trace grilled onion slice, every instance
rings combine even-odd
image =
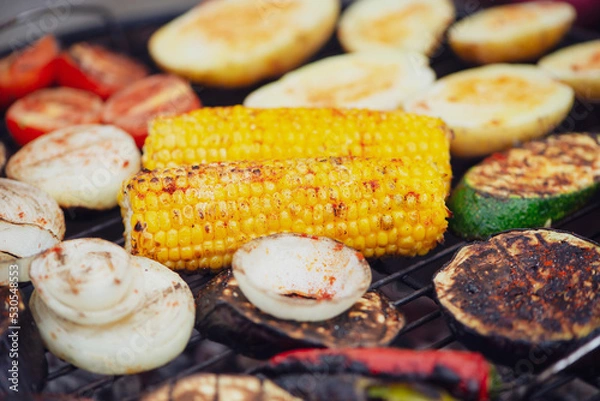
[[[193,327],[195,307],[192,294],[187,285],[179,276],[157,262],[141,257],[130,256],[124,249],[108,241],[88,238],[66,241],[50,249],[34,259],[31,268],[31,278],[35,288],[30,303],[33,316],[39,328],[43,341],[52,353],[78,367],[100,374],[129,374],[149,370],[163,365],[181,353],[188,341]]]
[[[384,294],[377,291],[369,291],[348,310],[334,318],[318,322],[300,322],[279,319],[260,311],[244,296],[230,270],[225,270],[218,275],[197,294],[197,313],[196,322],[198,330],[211,340],[225,344],[240,353],[255,358],[264,359],[286,350],[302,348],[312,348],[369,347],[389,345],[404,326],[405,320]]]
[[[65,222],[63,213],[59,206],[53,198],[45,192],[28,184],[0,177],[0,285],[7,285],[9,281],[9,274],[16,274],[12,271],[17,272],[19,281],[29,281],[29,257],[49,248],[62,240],[65,233]],[[15,264],[19,267],[9,272],[10,266]]]
[[[93,210],[109,209],[117,205],[117,196],[122,182],[140,169],[141,155],[131,136],[119,128],[111,125],[90,124],[73,126],[51,132],[29,143],[12,156],[7,163],[6,172],[8,177],[31,184],[48,192],[63,208],[80,207]]]
[[[371,282],[371,272],[369,264],[361,253],[327,237],[315,237],[292,233],[287,233],[260,237],[245,244],[234,253],[232,261],[232,270],[242,292],[257,308],[278,318],[300,321],[321,321],[335,317],[351,307],[367,290]]]
[[[572,347],[600,330],[600,244],[564,231],[552,229],[527,229],[507,231],[482,242],[475,242],[460,249],[454,256],[434,277],[434,282],[437,298],[452,328],[468,347],[479,350],[490,358],[501,363],[517,363],[521,357],[533,364],[530,368],[540,368],[551,361],[560,358]]]

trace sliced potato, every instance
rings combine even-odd
[[[343,13],[338,26],[338,37],[343,47],[348,51],[357,51],[382,48],[393,49],[403,49],[420,52],[429,55],[437,49],[448,26],[454,21],[455,13],[453,2],[449,0],[361,0],[354,3]]]
[[[191,10],[162,27],[149,40],[149,52],[156,63],[164,69],[202,84],[226,87],[246,86],[266,78],[276,76],[295,68],[320,48],[333,33],[340,8],[339,0],[293,0],[279,1],[233,0],[203,1]]]
[[[442,118],[455,133],[451,143],[451,152],[454,156],[465,157],[474,157],[481,156],[510,147],[516,143],[543,136],[555,127],[566,117],[572,106],[574,99],[574,92],[570,87],[553,79],[536,66],[522,65],[495,64],[471,69],[451,74],[439,80],[426,92],[407,102],[406,111],[436,116]]]
[[[600,100],[600,39],[566,47],[542,58],[538,63],[539,67],[548,72],[556,78],[572,87],[578,96],[590,100]]]
[[[244,101],[244,106],[260,108],[289,107],[327,107],[360,108],[383,110],[399,109],[408,98],[429,87],[435,81],[435,73],[428,65],[428,59],[420,53],[379,50],[380,51],[361,52],[329,57],[307,65],[285,75],[279,80],[264,86],[251,93]]]
[[[576,11],[570,4],[562,2],[539,1],[519,4],[513,4],[498,6],[482,10],[458,22],[451,27],[448,35],[449,43],[456,54],[465,61],[481,64],[522,61],[534,59],[540,56],[558,43],[570,28],[576,17]]]

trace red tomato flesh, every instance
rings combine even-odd
[[[148,122],[153,118],[160,115],[175,115],[196,109],[201,107],[201,102],[188,82],[174,75],[162,74],[157,74],[135,82],[110,97],[105,105],[102,117],[104,123],[116,125],[129,133],[135,140],[137,145],[141,148],[148,133]]]
[[[59,45],[56,39],[52,35],[47,35],[23,50],[15,52],[0,60],[0,109],[7,107],[16,100],[34,91],[48,86],[53,83],[55,76],[56,59],[59,53]]]
[[[86,90],[95,93],[104,99],[131,83],[148,75],[148,71],[145,66],[128,56],[111,51],[101,46],[83,42],[72,45],[67,51],[62,53],[57,62],[57,80],[60,85]]]
[[[5,117],[8,130],[16,142],[21,146],[46,133],[62,128],[74,125],[100,122],[103,104],[101,98],[90,92],[69,88],[54,88],[42,89],[32,93],[18,100],[8,109]]]

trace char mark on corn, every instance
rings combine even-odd
[[[401,158],[435,165],[450,183],[451,176],[449,149],[451,133],[439,118],[417,115],[396,111],[379,111],[355,109],[311,108],[291,108],[255,109],[242,106],[203,108],[179,116],[159,117],[152,121],[144,148],[143,163],[145,168],[152,169],[219,161],[256,160],[335,156],[347,156]]]
[[[155,259],[173,269],[190,271],[222,268],[229,265],[233,254],[243,243],[260,236],[283,232],[292,232],[330,237],[360,251],[367,257],[390,255],[412,256],[425,254],[441,241],[447,226],[448,211],[445,205],[448,189],[445,178],[434,165],[396,159],[350,157],[312,158],[257,161],[218,162],[141,172],[125,183],[119,198],[125,225],[125,246],[131,253]]]

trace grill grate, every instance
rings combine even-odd
[[[456,341],[446,325],[433,299],[432,276],[465,242],[448,232],[444,243],[424,257],[377,260],[372,261],[374,282],[371,287],[383,290],[407,319],[407,324],[394,342],[394,346],[422,349],[452,348],[460,350],[463,346]],[[207,371],[218,373],[246,371],[259,362],[238,355],[223,346],[210,342],[195,331],[184,353],[165,367],[141,374],[128,376],[101,376],[82,371],[47,354],[50,368],[46,392],[58,392],[90,397],[99,400],[137,400],[142,392],[164,383],[196,372]],[[153,66],[145,47],[149,35],[162,24],[171,19],[172,15],[152,20],[125,22],[119,25],[104,9],[101,14],[104,19],[104,26],[61,36],[65,44],[82,40],[91,40],[106,44],[110,43]],[[67,210],[67,239],[86,237],[99,237],[121,244],[123,228],[118,209],[97,213]],[[568,374],[559,374],[538,388],[529,401],[556,400],[600,401],[600,378],[583,378]],[[588,206],[561,222],[557,227],[575,232],[596,241],[600,241],[600,223],[600,200],[597,196]],[[569,117],[557,131],[598,131],[600,127],[598,106],[578,101]],[[221,90],[195,87],[205,106],[239,104],[252,88],[242,90]],[[439,77],[466,67],[447,48],[442,48],[432,60],[432,65]],[[595,33],[573,30],[562,46],[598,37]],[[208,278],[189,275],[184,277],[196,295],[206,283]],[[314,59],[342,52],[339,45],[334,38]],[[457,180],[470,165],[466,162],[453,162],[454,176]],[[0,138],[14,151],[16,147],[3,127]],[[28,284],[22,287],[29,293],[32,286]],[[29,13],[29,17],[39,15],[43,11]],[[0,31],[9,24],[0,25]],[[88,13],[94,9],[82,9]]]

